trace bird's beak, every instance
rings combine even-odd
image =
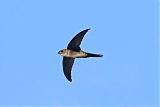
[[[60,51],[57,53],[60,54]]]

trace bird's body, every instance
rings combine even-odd
[[[64,49],[60,51],[59,50],[59,54],[65,57],[76,58],[82,58],[86,57],[86,53],[82,51],[73,51],[68,49]]]
[[[65,57],[76,58],[82,58],[95,57],[102,57],[102,55],[89,53],[82,51],[83,50],[77,51],[73,51],[68,49],[64,49],[58,52],[60,53],[57,53]]]
[[[84,36],[89,29],[85,29],[87,30],[84,30],[77,34],[70,42],[67,47],[67,49],[65,49],[61,50],[57,53],[63,56],[63,70],[66,77],[70,82],[72,81],[71,76],[71,71],[75,58],[81,58],[96,57],[101,57],[104,55],[90,53],[82,51],[80,47],[81,42]]]

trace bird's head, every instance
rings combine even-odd
[[[61,50],[57,53],[63,56],[66,56],[67,54],[67,49],[62,49],[64,50]]]

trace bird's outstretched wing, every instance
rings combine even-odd
[[[73,58],[63,57],[63,68],[64,74],[69,81],[71,82],[72,81],[71,76],[71,71],[75,58]]]
[[[67,47],[67,49],[74,50],[72,51],[77,51],[81,50],[80,47],[81,42],[84,36],[87,32],[87,31],[91,29],[87,29],[85,30],[84,30],[78,33],[69,43]]]

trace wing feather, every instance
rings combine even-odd
[[[63,69],[65,77],[71,82],[72,81],[71,76],[71,72],[72,68],[75,58],[73,58],[63,57]]]
[[[67,47],[67,49],[74,50],[75,51],[79,51],[80,49],[80,45],[82,40],[84,36],[87,32],[87,31],[91,29],[87,29],[85,30],[84,30],[78,33],[69,43]]]

